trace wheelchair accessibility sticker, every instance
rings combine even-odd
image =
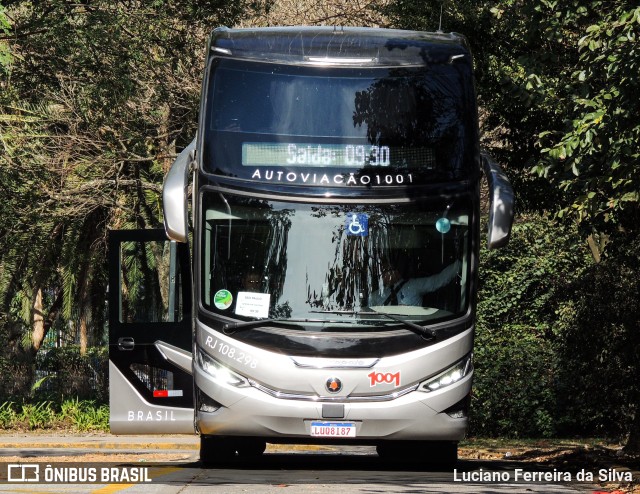
[[[368,215],[363,213],[348,213],[346,218],[345,225],[345,229],[348,236],[368,236]]]

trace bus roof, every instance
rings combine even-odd
[[[335,27],[288,27],[233,29],[222,27],[214,30],[211,34],[209,56],[227,56],[273,62],[331,65],[397,66],[406,65],[420,66],[464,61],[470,65],[471,59],[466,39],[462,35],[454,33],[434,33],[373,28]]]

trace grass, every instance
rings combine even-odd
[[[40,430],[74,430],[79,432],[98,431],[109,431],[109,410],[107,405],[97,405],[94,401],[73,399],[64,401],[58,406],[50,401],[45,401],[34,403],[17,404],[13,402],[5,402],[0,405],[0,429],[9,430],[31,431]]]

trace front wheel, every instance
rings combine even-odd
[[[232,459],[235,455],[236,450],[229,438],[204,435],[200,435],[200,461],[205,464],[210,465],[214,465],[223,463]]]
[[[453,469],[457,463],[458,451],[458,443],[454,441],[387,441],[377,445],[377,453],[382,459],[397,462],[413,464],[421,464],[419,465],[430,470],[435,468],[449,470]]]
[[[242,458],[250,458],[257,457],[263,454],[266,448],[266,441],[256,438],[234,437],[224,437],[201,435],[200,440],[200,461],[209,465],[223,464],[234,458],[237,452],[238,456]]]
[[[237,452],[240,457],[257,457],[263,454],[266,449],[266,441],[258,439],[250,438],[237,438],[235,442]]]

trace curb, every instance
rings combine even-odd
[[[138,435],[126,436],[114,436],[106,434],[102,436],[82,435],[61,435],[49,434],[40,436],[36,435],[0,435],[0,449],[10,450],[39,449],[51,449],[55,450],[66,449],[105,450],[140,450],[151,451],[182,450],[193,451],[199,449],[199,436],[176,435],[175,437],[158,435],[142,436]]]
[[[100,443],[95,443],[77,442],[64,444],[60,443],[54,443],[40,442],[28,444],[24,443],[0,442],[0,449],[84,449],[107,450],[199,450],[199,444],[171,443],[118,443],[114,442]]]
[[[15,450],[17,452],[28,450],[52,450],[59,454],[60,450],[74,450],[73,456],[79,450],[108,453],[123,452],[138,452],[142,453],[161,452],[177,452],[181,451],[193,453],[199,451],[200,441],[198,436],[184,436],[179,440],[174,440],[170,437],[152,436],[148,437],[134,436],[110,437],[109,436],[88,438],[79,436],[63,437],[58,438],[49,436],[45,437],[31,436],[7,437],[3,439],[0,435],[0,450],[4,450],[5,456],[7,451]],[[272,452],[304,452],[327,453],[334,452],[336,448],[326,445],[268,444],[268,449]]]

